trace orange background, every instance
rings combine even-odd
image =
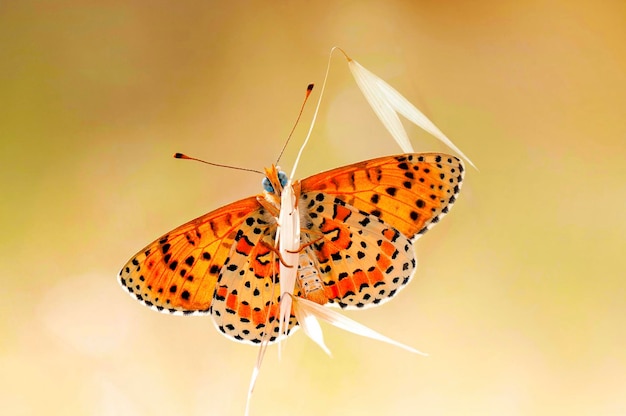
[[[338,45],[420,107],[481,169],[468,171],[461,197],[449,216],[416,244],[419,262],[416,278],[397,298],[382,307],[347,315],[395,339],[430,353],[428,359],[324,325],[331,359],[300,332],[288,340],[282,361],[270,347],[252,400],[252,415],[366,414],[481,415],[626,414],[626,284],[623,268],[626,228],[626,4],[622,1],[503,2],[499,1],[181,2],[149,1],[4,1],[0,5],[0,118],[1,168],[0,413],[4,415],[241,415],[257,349],[228,341],[214,329],[210,319],[160,315],[139,305],[118,287],[115,275],[128,258],[159,235],[189,219],[234,200],[260,192],[259,176],[174,160],[170,154],[180,151],[212,161],[259,169],[274,162],[293,122],[308,82],[319,85],[280,164],[289,169],[310,122],[331,45]],[[372,157],[399,152],[358,91],[343,60],[337,55],[312,139],[299,168],[299,177]],[[408,128],[415,149],[446,151],[445,147],[416,128]]]

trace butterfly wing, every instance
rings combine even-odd
[[[236,202],[204,215],[178,227],[147,246],[133,257],[120,271],[118,279],[122,286],[139,301],[155,310],[177,314],[208,313],[212,300],[219,274],[228,258],[237,231],[249,216],[261,208],[255,196]]]
[[[121,270],[118,278],[121,285],[135,298],[145,305],[157,311],[182,315],[211,314],[218,329],[226,335],[236,340],[257,343],[263,337],[266,321],[272,322],[276,321],[279,291],[274,270],[279,270],[273,253],[268,247],[273,247],[276,230],[276,222],[273,216],[262,207],[255,196],[225,206],[186,223],[158,239],[135,255]],[[297,324],[293,318],[290,327]],[[270,331],[275,331],[270,324]]]
[[[258,344],[265,340],[272,343],[279,338],[279,304],[280,296],[279,273],[279,260],[274,248],[277,228],[276,219],[262,208],[249,216],[236,233],[231,251],[220,273],[214,298],[211,308],[213,318],[217,328],[227,336],[236,340]],[[293,310],[285,333],[290,334],[293,327],[298,325]],[[301,294],[296,290],[296,296]]]
[[[309,230],[303,238],[313,243],[301,254],[315,264],[324,286],[324,292],[330,303],[344,307],[364,307],[381,303],[393,296],[408,283],[417,265],[411,244],[441,219],[455,202],[462,184],[464,168],[462,161],[454,156],[434,153],[425,153],[383,157],[331,170],[302,180],[300,207],[303,217],[303,227]]]
[[[323,298],[342,307],[363,307],[380,303],[390,298],[410,280],[416,265],[411,243],[446,214],[456,199],[463,179],[463,164],[458,158],[442,154],[408,154],[379,158],[343,167],[309,177],[301,182],[300,212],[302,216],[303,248],[299,265],[301,283],[296,289],[295,296],[303,296],[301,287],[305,281],[315,287],[322,284]],[[149,245],[132,258],[122,269],[119,275],[120,284],[136,299],[155,310],[176,314],[211,314],[219,330],[235,340],[258,343],[263,339],[274,341],[278,332],[278,262],[274,248],[277,226],[275,217],[265,210],[254,196],[223,207],[182,225]],[[288,331],[298,324],[292,314]]]

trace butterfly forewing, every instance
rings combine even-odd
[[[424,153],[383,157],[346,166],[318,174],[302,180],[301,186],[302,192],[319,191],[337,198],[366,213],[381,219],[410,239],[422,234],[447,213],[451,205],[455,202],[463,180],[464,168],[462,161],[456,157],[450,155],[434,153]]]
[[[152,243],[134,256],[120,271],[118,279],[122,286],[138,300],[151,308],[165,312],[182,314],[207,313],[211,305],[219,275],[229,255],[239,228],[249,216],[262,208],[255,197],[251,197],[226,206],[195,219],[173,230]]]

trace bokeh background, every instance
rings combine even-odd
[[[174,317],[155,313],[132,300],[116,283],[117,270],[139,249],[173,227],[233,200],[260,192],[259,176],[175,160],[170,155],[180,151],[215,162],[259,169],[274,162],[295,118],[308,82],[319,85],[280,164],[289,169],[310,122],[331,47],[337,44],[419,106],[481,169],[468,171],[461,197],[450,215],[416,244],[420,264],[415,279],[392,303],[347,315],[393,338],[432,354],[425,358],[324,325],[331,359],[300,332],[290,339],[279,363],[276,348],[269,349],[252,402],[252,415],[343,415],[347,414],[428,415],[603,415],[626,414],[626,285],[623,259],[626,252],[626,3],[622,1],[338,1],[334,2],[154,1],[2,1],[0,5],[0,142],[1,146],[0,327],[0,415],[242,415],[256,348],[231,342],[216,332],[209,318]],[[343,59],[337,55],[312,139],[299,168],[299,177],[368,158],[399,152],[355,86]],[[447,149],[426,134],[409,126],[414,147],[422,151]]]

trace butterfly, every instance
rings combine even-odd
[[[137,300],[154,310],[179,315],[211,315],[218,330],[231,339],[252,344],[277,341],[283,334],[288,335],[299,325],[293,310],[289,311],[282,328],[279,324],[281,267],[298,268],[292,295],[323,305],[352,309],[364,308],[381,304],[392,298],[411,280],[417,265],[413,243],[448,213],[458,196],[464,176],[464,164],[458,157],[439,153],[410,153],[372,159],[322,172],[301,180],[290,181],[285,173],[272,166],[266,170],[262,194],[246,198],[222,207],[181,225],[142,249],[123,266],[118,277],[120,284]],[[298,264],[287,264],[277,246],[282,207],[281,198],[288,191],[293,192],[301,245],[294,250],[284,252]]]

